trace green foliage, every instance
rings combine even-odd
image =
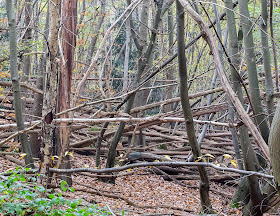
[[[37,178],[33,176],[29,176],[25,175],[22,171],[28,171],[28,169],[22,170],[20,171],[18,167],[10,176],[0,182],[0,212],[4,215],[24,215],[47,216],[51,215],[56,216],[64,215],[67,216],[86,216],[95,215],[102,216],[111,215],[111,213],[95,205],[88,207],[82,207],[81,204],[82,200],[77,199],[73,201],[64,198],[61,193],[50,193],[50,190],[48,190],[43,187],[36,184]],[[67,188],[67,184],[65,181],[61,181],[61,187],[62,191],[75,191],[71,188]],[[42,196],[42,194],[49,194],[46,196]]]
[[[167,150],[167,146],[164,144],[162,145],[160,145],[159,148],[165,150]]]
[[[239,208],[240,207],[240,203],[238,202],[232,202],[231,205],[232,208]]]
[[[90,128],[90,131],[99,131],[99,128],[96,126],[94,126]]]

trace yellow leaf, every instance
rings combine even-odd
[[[10,117],[15,117],[15,114],[14,113],[10,113],[7,117],[12,116]]]
[[[54,169],[58,168],[54,166],[53,168],[56,168]]]
[[[127,169],[127,171],[131,171],[131,169]]]
[[[98,167],[93,167],[96,169],[98,169]]]
[[[26,153],[22,153],[21,155],[20,153],[20,156],[19,160],[23,159],[27,154]]]
[[[69,156],[74,157],[73,154],[73,152],[69,152],[68,155],[71,155]]]
[[[215,158],[216,157],[208,153],[204,155],[211,158]]]
[[[121,159],[119,160],[120,162],[125,161],[124,159]]]
[[[234,164],[232,165],[237,166],[236,161],[235,160],[231,160],[231,164]]]
[[[271,68],[272,71],[276,69],[275,68]]]
[[[164,155],[165,158],[169,160],[173,160],[168,156],[170,155]]]
[[[55,155],[56,156],[52,156],[51,159],[54,160],[59,158],[59,157]]]
[[[84,167],[87,168],[90,166],[87,164],[85,164]]]
[[[227,158],[232,158],[232,156],[228,154],[224,154],[223,156]]]

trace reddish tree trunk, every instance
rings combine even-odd
[[[70,108],[71,85],[72,77],[72,73],[74,65],[74,56],[76,41],[77,12],[77,0],[64,0],[63,2],[61,14],[62,22],[62,49],[61,62],[61,71],[59,79],[59,83],[57,99],[57,113],[62,111]],[[59,161],[57,166],[65,168],[70,168],[70,162],[67,154],[65,158],[65,152],[67,151],[69,144],[69,128],[67,127],[67,123],[61,123],[59,130],[57,130],[57,152],[61,161]],[[60,116],[62,118],[68,118],[70,114],[66,113]],[[69,177],[65,179],[70,184],[72,183]]]

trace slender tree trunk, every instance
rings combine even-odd
[[[100,14],[97,25],[95,26],[95,30],[89,46],[86,58],[86,66],[84,68],[84,72],[86,72],[88,70],[89,66],[88,66],[91,62],[91,61],[95,48],[98,37],[100,34],[99,30],[100,31],[102,24],[104,20],[105,14],[105,0],[103,1],[101,1],[101,5]]]
[[[42,130],[43,142],[42,150],[41,163],[43,164],[40,168],[40,173],[43,174],[39,182],[45,186],[47,186],[49,175],[49,171],[51,154],[51,150],[53,142],[53,126],[52,121],[54,117],[56,109],[56,89],[57,67],[57,63],[55,59],[57,55],[58,47],[58,36],[60,13],[60,0],[53,0],[49,2],[49,25],[48,48],[49,48],[47,57],[46,70],[45,76],[43,77],[44,81],[44,85],[43,87],[44,91],[43,108],[42,115],[44,119],[43,124]]]
[[[138,50],[138,58],[144,58],[143,54],[145,53],[147,49],[148,31],[149,10],[149,8],[150,0],[143,0],[142,3],[141,17],[140,24],[139,37],[140,35],[140,44],[142,48],[141,50]],[[135,107],[138,107],[146,104],[146,99],[149,93],[149,90],[144,90],[136,93]],[[143,69],[144,68],[148,69],[149,59],[145,59],[141,62],[145,62],[146,65],[143,65]],[[138,136],[137,135],[135,141],[139,140],[138,139]],[[149,83],[148,83],[144,86],[147,87]]]
[[[36,76],[36,87],[39,89],[43,90],[43,76],[46,71],[46,55],[42,54],[40,57],[39,67]],[[38,133],[32,133],[30,136],[30,140],[32,152],[33,157],[39,157],[41,143],[39,142],[39,138]],[[34,97],[34,106],[32,112],[34,116],[42,116],[43,100],[43,95],[41,94],[36,93]],[[46,21],[44,33],[44,37],[47,38],[49,33],[49,9],[48,9],[46,17]],[[45,41],[43,44],[43,50],[47,50],[47,45]]]
[[[280,132],[279,134],[280,128],[280,103],[279,101],[274,115],[274,116],[272,124],[271,129],[269,140],[269,147],[271,159],[271,164],[273,172],[274,177],[274,181],[275,181],[278,187],[279,187],[280,183],[280,156],[279,158],[280,152]]]
[[[156,37],[156,32],[153,32],[151,36],[150,42],[148,47],[145,53],[142,58],[139,58],[138,63],[138,68],[134,82],[133,87],[136,87],[139,82],[140,77],[143,72],[152,53]],[[123,130],[125,126],[125,122],[121,122],[114,136],[110,146],[107,158],[107,162],[106,167],[113,167],[116,153],[116,148],[119,141],[121,137]],[[154,23],[153,29],[158,29],[158,26],[161,18],[162,0],[161,0],[157,2],[157,4],[158,8]],[[126,104],[126,106],[124,110],[125,113],[130,113],[131,108],[132,109],[135,97],[135,93],[131,95]]]
[[[62,19],[62,54],[60,64],[61,71],[59,79],[59,83],[57,99],[57,111],[61,112],[70,108],[71,88],[72,77],[72,73],[74,65],[74,55],[76,43],[77,12],[77,0],[63,0],[61,15]],[[64,154],[68,151],[69,147],[70,128],[67,123],[61,123],[60,127],[57,131],[57,144],[56,142],[57,150],[57,154],[59,157],[57,167],[62,168],[70,168],[70,155]],[[59,177],[67,181],[68,185],[72,185],[71,174],[63,174],[63,178],[62,176]],[[66,113],[60,116],[62,118],[69,118],[69,113]]]
[[[148,39],[148,28],[149,22],[148,24],[149,16],[149,10],[150,0],[143,0],[142,2],[141,17],[140,21],[139,34],[140,44],[142,48],[141,50],[138,50],[138,58],[144,58],[143,54],[146,52],[148,45],[147,41]],[[149,92],[151,92],[147,89],[137,92],[135,96],[135,100],[134,107],[139,107],[145,105],[149,96]],[[141,133],[141,137],[140,135],[135,135],[134,142],[129,144],[135,146],[136,146],[140,144],[140,143],[145,146],[145,138]],[[144,70],[148,69],[151,64],[153,58],[153,54],[151,54],[149,58],[150,59],[144,59],[143,70]],[[134,115],[140,117],[144,117],[145,115],[145,111]],[[148,82],[142,87],[148,87],[150,84],[150,82]],[[143,80],[141,79],[138,81],[140,82]],[[156,45],[156,41],[155,43],[154,47]],[[142,73],[145,71],[141,72]]]
[[[188,96],[187,70],[186,65],[185,48],[184,50],[185,44],[185,39],[184,34],[185,36],[184,23],[184,10],[180,2],[176,0],[177,18],[177,36],[178,58],[179,71],[180,83],[180,94],[182,106],[183,111],[186,122],[186,128],[188,137],[192,150],[193,156],[196,161],[201,155],[200,149],[196,138],[192,114]],[[199,167],[198,169],[200,177],[200,196],[202,208],[205,213],[211,213],[213,212],[209,196],[209,180],[207,174],[206,167]]]
[[[216,4],[217,4],[215,0],[213,0],[214,4],[214,10],[216,23],[217,27],[217,31],[219,35],[219,36],[222,40],[222,32],[220,24],[219,15],[218,13]],[[199,147],[204,138],[208,128],[208,124],[204,124],[202,130],[198,139],[198,141]],[[215,72],[212,78],[211,85],[210,84],[210,89],[214,89],[215,88],[215,84],[217,79],[217,70],[215,70]],[[209,106],[212,102],[213,94],[211,94],[207,96],[207,106]],[[222,45],[219,42],[218,47],[219,52],[220,56],[220,59],[222,59],[223,55]],[[209,119],[209,114],[206,114],[204,118],[205,121],[208,121]]]
[[[266,92],[266,97],[267,111],[269,115],[269,120],[270,124],[272,123],[274,108],[274,104],[273,95],[274,93],[273,84],[271,72],[270,57],[269,46],[268,42],[267,25],[268,14],[267,9],[267,0],[262,0],[261,3],[262,10],[261,15],[262,13],[261,32],[261,38],[263,54],[263,59],[265,76]]]
[[[232,65],[237,69],[240,64],[240,59],[238,49],[238,41],[234,14],[233,11],[233,5],[231,0],[226,0],[225,2],[227,17],[227,23],[229,27],[229,47]],[[245,169],[252,171],[256,171],[255,163],[257,163],[256,155],[252,147],[248,132],[248,131],[245,125],[242,125],[239,130],[240,134],[241,148],[243,153]],[[249,186],[249,190],[253,203],[257,206],[261,200],[261,196],[259,187],[258,182],[258,178],[255,176],[248,177]],[[237,73],[236,69],[230,67],[232,81],[233,83],[233,90],[237,95],[243,106],[244,104],[244,100],[241,86],[240,81],[240,77]],[[244,197],[241,198],[244,199]]]
[[[276,91],[279,92],[279,75],[278,68],[277,57],[276,46],[274,37],[273,22],[273,0],[270,0],[270,33],[271,41],[273,52],[273,56],[275,72],[276,80],[275,78],[276,82],[275,80]]]
[[[253,42],[252,25],[248,8],[248,0],[239,0],[239,4],[240,18],[242,24],[242,28],[244,40],[245,55],[246,59],[248,74],[249,84],[249,88],[250,100],[251,100],[257,125],[259,126],[262,136],[266,143],[268,142],[269,133],[269,129],[261,100],[259,86],[258,77],[255,59],[254,44]]]
[[[31,52],[31,45],[30,41],[32,38],[32,29],[30,25],[31,24],[32,10],[32,4],[31,0],[26,0],[25,3],[25,25],[27,28],[25,32],[23,40],[25,47],[24,53],[28,53]],[[25,55],[27,56],[23,56],[23,63],[21,81],[24,82],[28,82],[30,74],[31,68],[31,56],[29,55]],[[23,95],[22,93],[23,98],[22,103],[22,108],[25,113],[26,103],[27,93],[27,89],[23,89]]]
[[[128,85],[128,76],[129,64],[130,48],[130,41],[131,33],[130,24],[130,20],[127,20],[126,23],[126,37],[125,52],[124,65],[124,69],[123,80],[124,78],[123,85],[123,91],[127,91]]]
[[[20,83],[20,78],[18,73],[17,52],[17,43],[16,24],[15,15],[13,7],[12,0],[7,0],[6,3],[6,7],[9,26],[9,30],[10,52],[10,68],[12,83],[13,92],[14,98],[15,114],[18,131],[24,130],[24,122],[22,112],[22,111],[21,91],[19,81]],[[27,167],[34,168],[31,149],[29,143],[27,133],[22,133],[20,136],[20,141],[22,146],[23,152],[27,154],[25,157],[25,163]]]
[[[172,46],[173,46],[174,40],[174,34],[173,29],[174,25],[173,18],[172,8],[169,8],[168,11],[168,41],[169,55],[170,57],[174,55],[174,50]],[[169,68],[166,73],[166,79],[169,80],[173,80],[174,78],[174,72],[173,74],[174,67],[170,65]],[[173,96],[173,92],[174,86],[170,86],[166,88],[166,99],[171,99]],[[172,104],[169,104],[165,106],[165,112],[170,112],[172,109]],[[171,84],[173,83],[172,81],[168,81],[167,84]]]

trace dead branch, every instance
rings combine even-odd
[[[132,109],[130,113],[132,114],[149,109],[151,109],[159,106],[166,105],[172,103],[179,102],[181,100],[180,97],[176,97],[174,98],[168,99],[164,101],[157,102],[150,104],[145,105],[140,107],[134,108]],[[189,99],[193,99],[198,97],[203,96],[210,94],[216,93],[224,90],[222,89],[224,88],[215,88],[217,89],[207,90],[209,91],[199,92],[194,94],[190,94],[189,97]]]
[[[271,175],[270,175],[258,172],[241,170],[232,168],[222,167],[216,165],[212,163],[196,162],[147,162],[143,163],[138,163],[126,165],[120,167],[108,168],[101,169],[83,168],[64,169],[60,169],[50,168],[50,171],[54,173],[67,173],[84,172],[88,172],[100,174],[103,173],[108,173],[117,172],[129,169],[141,167],[158,166],[169,166],[173,167],[173,166],[177,167],[184,166],[200,166],[211,167],[217,170],[219,170],[225,172],[232,172],[241,174],[246,175],[254,175],[266,178],[271,179],[275,178]]]
[[[159,121],[160,122],[162,123],[173,122],[185,122],[185,118],[171,117],[160,117],[156,116],[154,117],[134,118],[133,117],[127,118],[102,118],[94,119],[74,118],[62,118],[54,119],[53,122],[58,123],[89,123],[93,124],[111,122],[140,122],[138,123],[145,122],[153,122],[155,121],[157,125]],[[196,120],[194,119],[193,121],[200,124],[207,124],[219,126],[232,127],[237,127],[237,124],[233,123],[226,123],[211,121]]]
[[[39,93],[37,94],[42,94],[43,96],[43,91],[31,85],[24,82],[20,82],[20,86],[23,87],[27,88],[28,89],[33,91],[34,92]],[[12,87],[12,82],[10,81],[0,81],[0,86]]]
[[[5,139],[0,142],[0,146],[6,143],[6,142],[19,135],[33,129],[40,124],[41,124],[41,121],[38,122],[32,126],[23,130],[17,132],[11,135]]]

